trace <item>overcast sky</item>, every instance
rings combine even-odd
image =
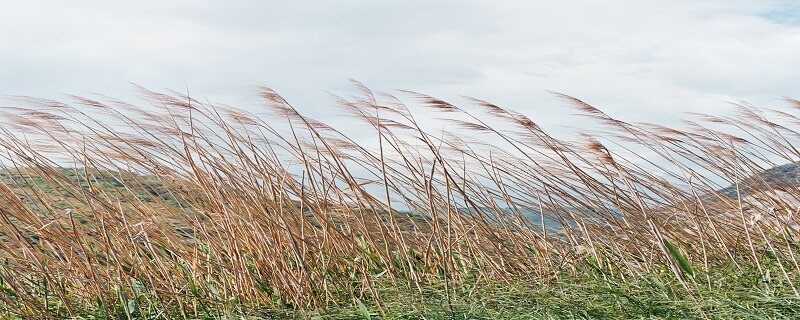
[[[0,1],[0,94],[60,98],[64,93],[82,94],[99,93],[125,98],[135,94],[130,82],[154,89],[168,88],[183,91],[187,85],[192,95],[256,109],[255,85],[265,84],[276,89],[305,112],[337,123],[344,121],[325,92],[354,93],[346,79],[355,78],[378,90],[410,89],[457,101],[463,95],[485,99],[531,115],[536,120],[554,123],[564,120],[553,116],[564,103],[545,91],[551,90],[574,95],[629,121],[661,121],[680,117],[679,111],[716,112],[730,108],[725,102],[743,100],[765,106],[781,105],[782,96],[800,97],[800,6],[789,1],[354,1]]]

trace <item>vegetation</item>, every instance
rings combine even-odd
[[[331,317],[336,318],[735,318],[744,317],[789,318],[798,312],[797,212],[800,208],[800,192],[784,173],[796,166],[799,118],[793,113],[741,106],[733,116],[699,115],[682,129],[621,121],[576,98],[560,96],[601,128],[570,140],[554,137],[525,115],[476,99],[466,108],[418,93],[404,92],[418,105],[411,108],[392,95],[376,95],[358,83],[359,97],[337,99],[340,107],[374,133],[362,140],[305,116],[270,88],[260,89],[268,111],[263,114],[197,101],[181,94],[143,91],[146,107],[106,98],[99,101],[75,96],[70,104],[21,96],[14,107],[2,108],[0,132],[0,250],[0,311],[4,317],[107,318]],[[454,130],[434,130],[418,113],[441,113]],[[788,100],[787,104],[800,109],[800,101]]]

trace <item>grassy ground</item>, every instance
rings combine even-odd
[[[304,319],[520,319],[795,319],[800,310],[800,300],[783,278],[774,276],[781,272],[775,263],[765,260],[762,265],[767,275],[763,278],[755,268],[718,267],[710,274],[697,274],[684,285],[674,279],[669,272],[654,272],[634,278],[622,278],[587,269],[568,274],[563,272],[549,281],[519,278],[509,281],[483,281],[475,279],[450,284],[450,290],[446,290],[444,281],[435,282],[416,288],[401,286],[379,277],[374,280],[381,302],[356,298],[349,303],[331,304],[322,309],[302,311],[287,305],[278,308],[241,304],[233,300],[226,302],[204,302],[200,299],[188,299],[189,303],[184,305],[167,305],[159,303],[144,287],[136,297],[121,294],[118,301],[106,311],[89,305],[74,306],[78,319],[105,319],[112,318],[157,319],[183,318],[196,319],[277,319],[289,318]],[[69,317],[57,299],[50,297],[52,309],[61,309],[61,316]],[[9,313],[4,313],[3,318],[24,319]],[[4,294],[13,294],[7,288]],[[800,280],[796,275],[792,281]]]
[[[420,291],[403,289],[386,290],[381,294],[385,299],[381,305],[383,314],[377,305],[355,302],[354,306],[335,308],[322,314],[304,314],[303,316],[332,319],[347,318],[356,319],[377,318],[428,319],[795,319],[800,311],[800,301],[789,286],[775,275],[780,272],[776,265],[767,263],[763,266],[769,269],[767,277],[761,277],[756,269],[718,268],[711,274],[701,275],[687,283],[687,288],[664,273],[651,273],[639,278],[616,278],[587,270],[581,271],[576,275],[562,274],[559,279],[548,282],[518,280],[508,283],[460,283],[447,298],[443,285],[426,287]]]

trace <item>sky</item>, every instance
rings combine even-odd
[[[463,101],[462,96],[480,98],[525,113],[544,126],[570,125],[563,117],[564,103],[547,90],[576,96],[623,120],[665,123],[682,117],[681,112],[717,113],[732,109],[728,102],[745,101],[764,107],[782,106],[784,97],[800,98],[800,3],[789,1],[380,1],[182,1],[0,1],[0,95],[25,95],[61,99],[66,94],[90,95],[97,93],[128,99],[136,96],[131,82],[152,89],[188,90],[192,96],[246,108],[260,108],[255,86],[264,85],[274,88],[304,113],[334,124],[346,125],[348,120],[334,105],[328,93],[356,94],[347,79],[357,79],[377,91],[414,90],[455,102]]]

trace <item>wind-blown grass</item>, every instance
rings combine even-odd
[[[735,115],[698,115],[681,129],[652,124],[634,124],[615,119],[579,99],[560,96],[602,128],[568,141],[549,134],[526,115],[475,99],[466,108],[418,93],[403,92],[413,107],[390,95],[376,95],[358,83],[359,97],[337,99],[344,111],[374,133],[372,141],[359,141],[326,124],[307,117],[271,89],[260,88],[267,114],[200,102],[183,95],[142,90],[146,107],[108,98],[97,100],[74,96],[69,103],[24,97],[1,112],[0,143],[3,176],[0,191],[0,231],[3,262],[0,266],[0,309],[8,315],[68,317],[91,313],[122,317],[216,316],[262,310],[303,313],[324,310],[361,310],[361,316],[398,316],[392,296],[427,297],[432,287],[450,313],[478,292],[516,286],[520,279],[545,285],[519,289],[537,296],[583,280],[628,302],[604,306],[623,313],[636,299],[650,299],[676,289],[686,301],[704,301],[703,293],[725,284],[722,269],[755,276],[751,290],[779,290],[780,310],[796,310],[798,264],[796,219],[800,193],[792,181],[766,178],[761,171],[800,158],[796,114],[740,106]],[[451,131],[429,130],[415,115],[420,109],[444,114],[444,121],[461,128]],[[613,288],[648,283],[656,276],[666,291],[625,298],[639,289]],[[691,316],[714,317],[713,302],[687,312]],[[675,317],[680,306],[666,302],[654,313]],[[796,111],[800,101],[786,100]],[[718,191],[732,184],[734,193]]]

